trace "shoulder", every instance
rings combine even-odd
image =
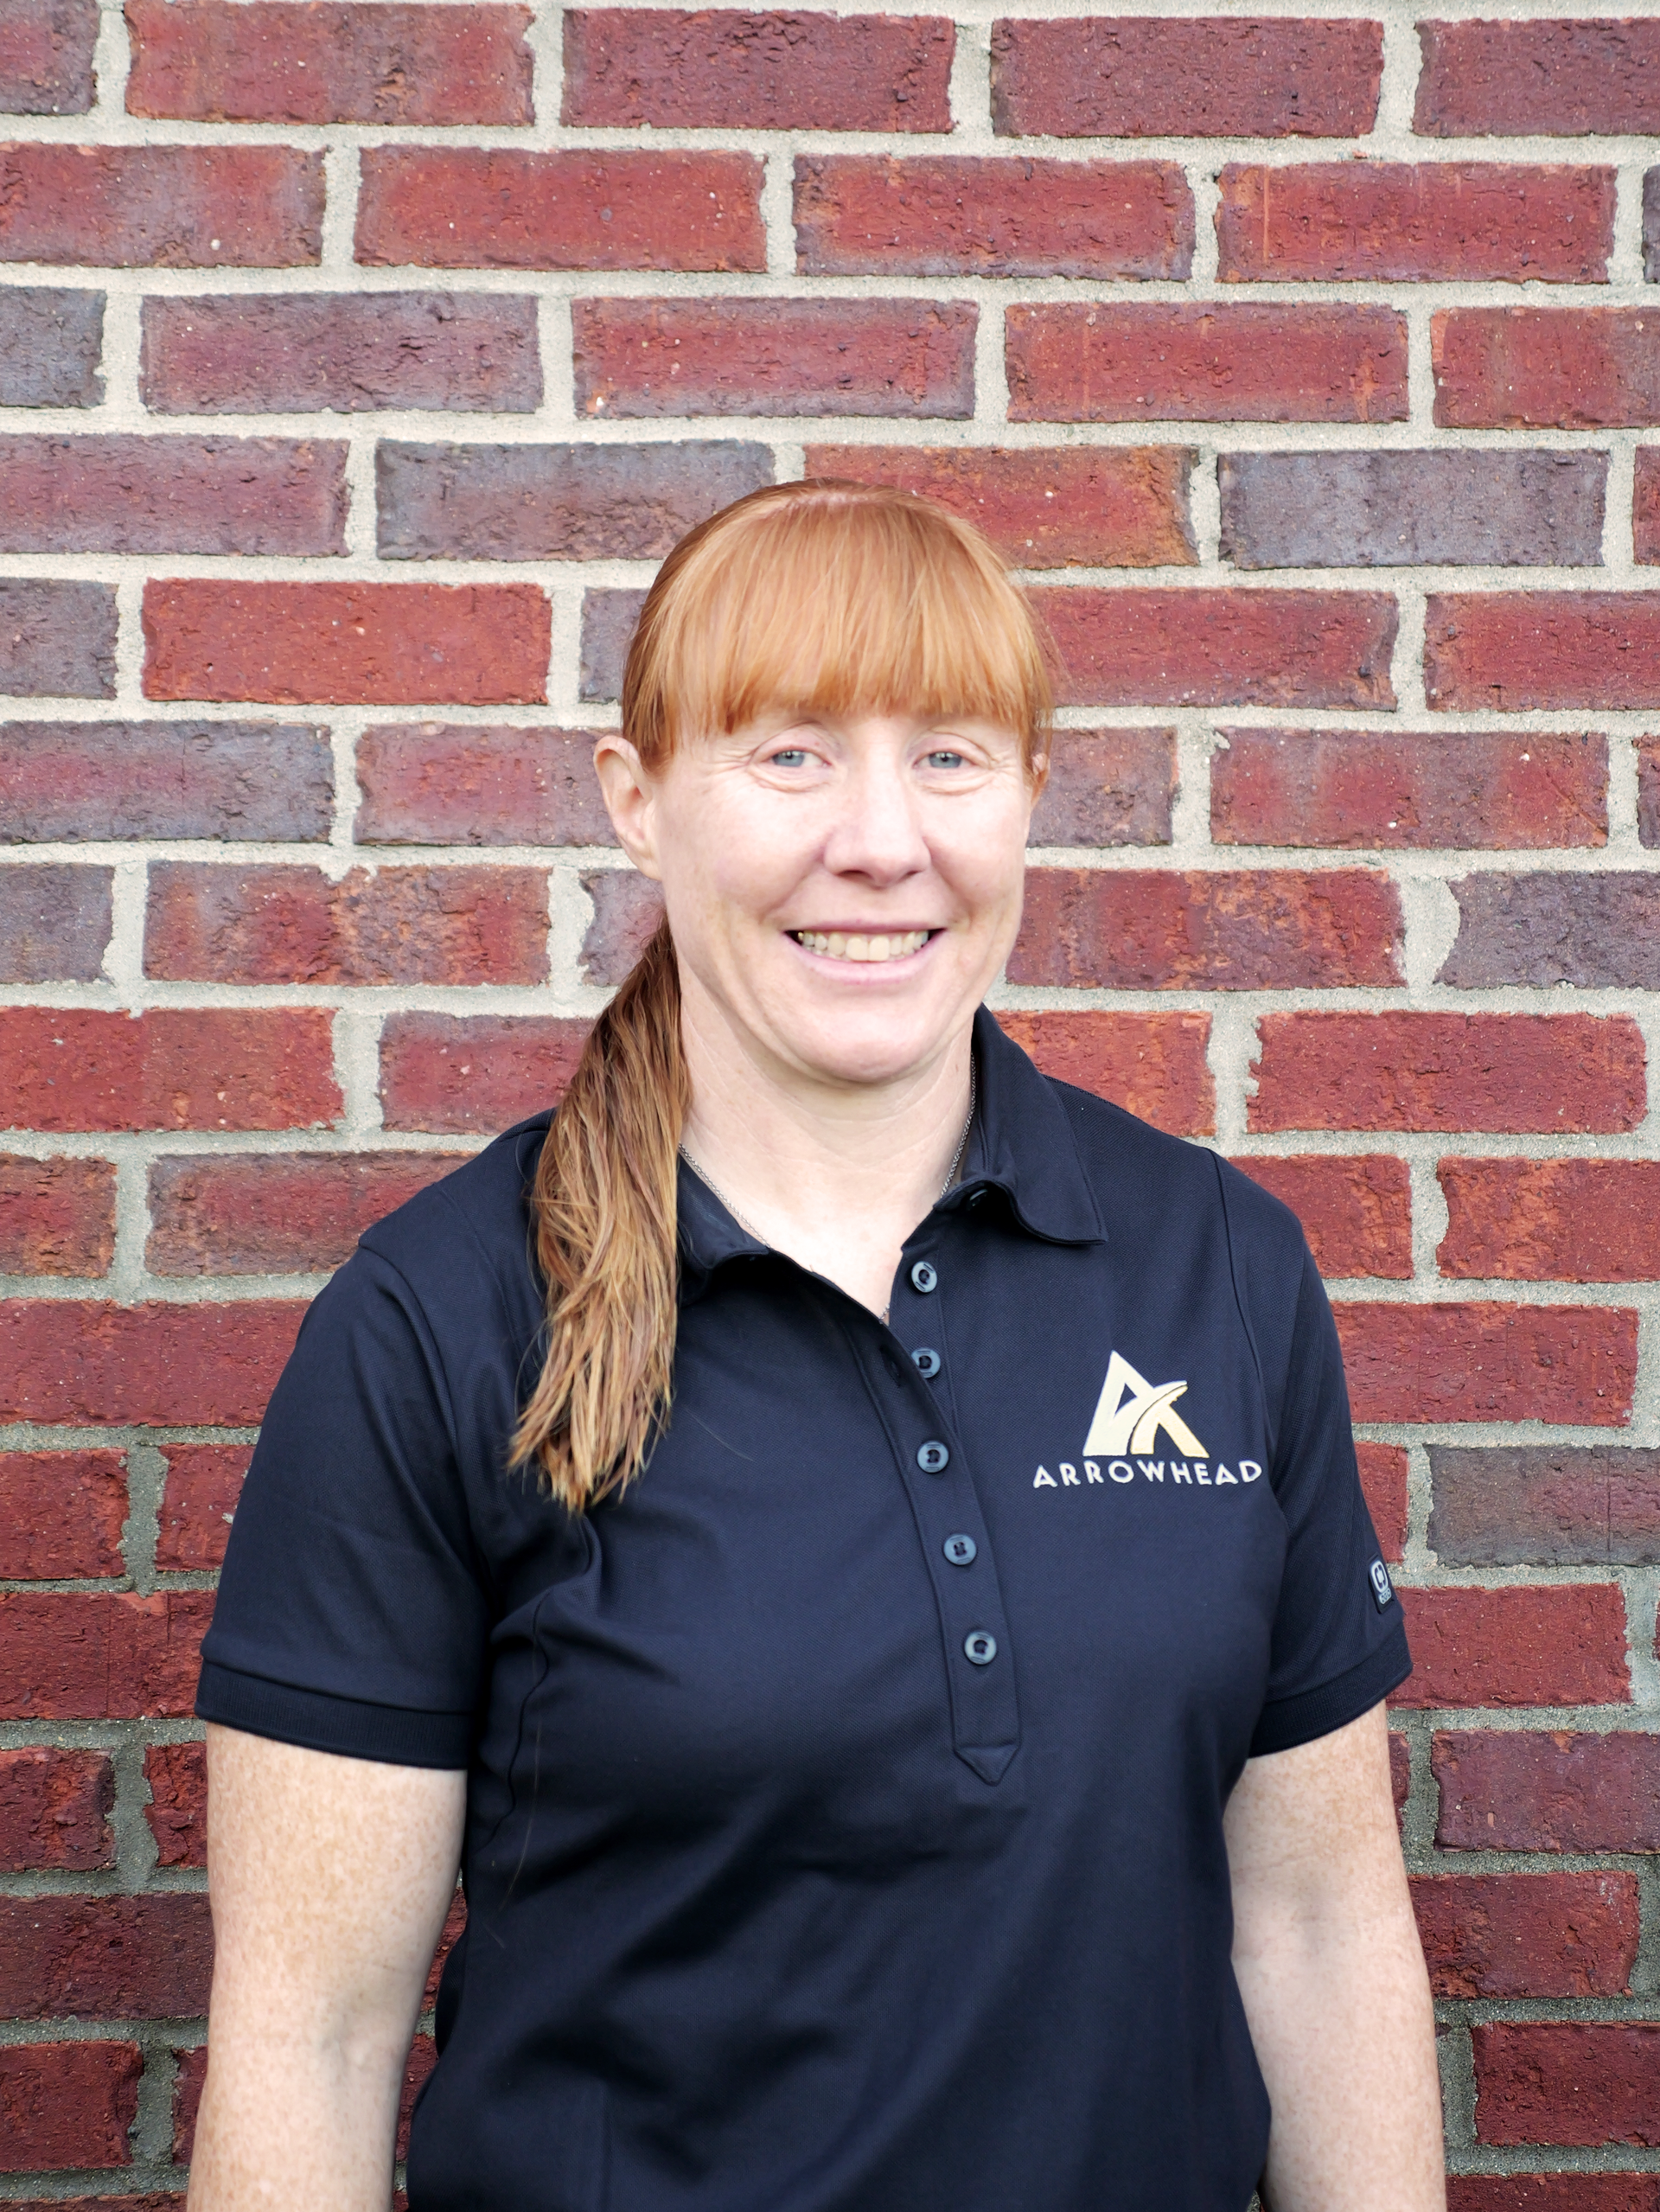
[[[434,1181],[363,1233],[359,1250],[393,1268],[427,1308],[455,1310],[470,1292],[489,1288],[517,1305],[527,1290],[540,1307],[532,1263],[530,1198],[540,1154],[552,1115],[546,1111],[509,1129],[456,1170]]]

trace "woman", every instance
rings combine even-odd
[[[1028,813],[1045,770],[1046,678],[1026,607],[978,535],[925,502],[841,484],[789,484],[751,495],[691,534],[662,567],[629,655],[621,734],[598,742],[597,772],[623,849],[663,890],[667,922],[596,1028],[569,1096],[377,1227],[315,1305],[272,1405],[238,1516],[204,1669],[217,1961],[194,2212],[380,2212],[386,2202],[402,2061],[459,1863],[469,1914],[438,1997],[439,2060],[414,2117],[407,2185],[412,2212],[1242,2212],[1261,2176],[1276,2212],[1422,2212],[1442,2202],[1430,2011],[1391,1812],[1381,1701],[1410,1662],[1358,1486],[1331,1318],[1293,1217],[1225,1163],[1038,1073],[980,1008],[1018,930]]]

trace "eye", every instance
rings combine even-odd
[[[963,765],[965,757],[959,751],[951,749],[941,748],[931,751],[926,757],[926,764],[931,768],[950,769]]]
[[[808,757],[805,748],[791,746],[778,749],[769,757],[771,764],[787,769],[800,767],[805,764]]]

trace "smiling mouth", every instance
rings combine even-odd
[[[874,965],[908,956],[921,949],[935,932],[924,929],[891,934],[795,931],[788,933],[805,949],[821,956]]]

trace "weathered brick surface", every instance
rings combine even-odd
[[[26,863],[0,873],[0,981],[25,983],[95,980],[99,975],[112,926],[112,874],[107,868],[66,864]]]
[[[186,1717],[193,1706],[199,1669],[199,1646],[211,1619],[213,1595],[207,1590],[174,1590],[148,1597],[81,1594],[0,1593],[0,1717],[43,1720]]]
[[[1601,1733],[1463,1730],[1435,1735],[1431,1760],[1440,1797],[1436,1841],[1451,1850],[1644,1852],[1660,1850],[1660,1735],[1629,1732]]]
[[[1580,1160],[1446,1159],[1437,1170],[1449,1210],[1449,1227],[1437,1254],[1443,1275],[1519,1280],[1646,1281],[1660,1276],[1660,1160]]]
[[[1229,302],[1203,305],[1113,304],[1013,305],[1006,313],[1006,342],[1010,419],[1016,421],[1304,421],[1366,424],[1404,419],[1408,413],[1407,335],[1404,319],[1390,308],[1313,304],[1270,308]]]
[[[1047,1075],[1095,1092],[1174,1135],[1208,1135],[1215,1127],[1215,1087],[1205,1059],[1210,1019],[1201,1013],[1060,1012],[1002,1013],[999,1023]]]
[[[380,1092],[385,1124],[391,1129],[459,1135],[490,1134],[557,1103],[575,1070],[590,1025],[582,1019],[546,1016],[456,1015],[412,1013],[390,1016],[382,1031]]]
[[[113,695],[116,606],[112,587],[95,581],[0,578],[0,694],[30,697],[57,694],[88,700]]]
[[[18,285],[0,290],[0,406],[87,407],[99,404],[103,382],[99,369],[105,300],[99,291]]]
[[[1409,1520],[1408,1455],[1403,1448],[1362,1439],[1356,1442],[1357,1456],[1362,1486],[1383,1557],[1393,1563],[1400,1561],[1405,1550]],[[1397,1804],[1404,1799],[1404,1787],[1397,1793]],[[1392,1740],[1392,1769],[1395,1762]]]
[[[529,297],[409,291],[354,296],[331,293],[154,298],[144,305],[140,380],[145,403],[154,412],[204,413],[323,410],[342,412],[408,408],[520,412],[533,410],[544,397],[534,300]]]
[[[93,58],[98,28],[97,0],[14,0],[0,16],[0,112],[44,115],[84,113],[91,107],[94,95]]]
[[[1132,872],[1045,868],[1029,870],[1024,924],[1006,971],[1012,982],[1133,989],[1338,988],[1396,981],[1400,924],[1395,893],[1385,878],[1369,871]]]
[[[1211,838],[1216,844],[1426,849],[1488,847],[1528,849],[1599,846],[1607,835],[1607,746],[1601,735],[1542,732],[1296,730],[1229,727],[1211,763]]]
[[[1510,983],[1660,989],[1660,873],[1622,871],[1592,874],[1486,873],[1454,881],[1449,886],[1459,903],[1460,929],[1438,980],[1470,988]]]
[[[126,95],[130,113],[200,122],[348,123],[395,125],[519,125],[533,121],[530,54],[523,41],[531,9],[479,0],[463,9],[390,0],[264,0],[237,5],[220,0],[126,0],[133,57]]]
[[[993,27],[992,105],[994,129],[1010,135],[1089,136],[1344,137],[1369,129],[1376,112],[1382,67],[1381,26],[1368,21],[1317,22],[1216,16],[1199,18],[1005,20]]]
[[[1491,2023],[1472,2030],[1476,2081],[1478,2136],[1484,2144],[1624,2144],[1650,2148],[1660,2144],[1660,2023]]]
[[[1095,278],[1182,278],[1191,269],[1194,240],[1192,197],[1179,166],[1171,163],[1119,163],[913,156],[875,158],[815,156],[798,158],[795,166],[795,219],[798,267],[804,274],[844,276],[874,273]]]
[[[104,1752],[66,1749],[52,1746],[30,1746],[0,1752],[0,1869],[13,1872],[40,1870],[77,1872],[101,1870],[115,1864],[115,1842],[108,1818],[114,1801],[114,1774],[110,1758]]]
[[[124,1573],[120,1542],[128,1509],[126,1472],[122,1454],[111,1449],[75,1452],[29,1451],[0,1452],[0,1577],[19,1580],[99,1577]]]
[[[616,841],[592,765],[593,736],[591,732],[533,726],[422,724],[380,726],[366,732],[357,748],[356,771],[361,798],[354,834],[361,843],[392,845],[613,845]]]
[[[207,1898],[199,1892],[129,1897],[55,1896],[0,1899],[0,2006],[10,2018],[36,2018],[81,2014],[124,2019],[197,2017],[206,2012],[213,1944]]]
[[[954,46],[952,23],[942,16],[661,10],[617,8],[573,9],[565,16],[563,120],[571,125],[631,128],[711,128],[940,132],[950,130],[948,81]]]
[[[157,1516],[156,1565],[160,1570],[201,1571],[217,1568],[223,1557],[231,1522],[251,1455],[248,1445],[172,1444],[163,1447],[167,1467],[163,1492]]]
[[[0,1014],[0,1122],[43,1130],[176,1129],[272,1129],[319,1126],[336,1118],[342,1104],[333,1070],[329,1016],[314,1010],[156,1010],[140,1017],[96,1010],[19,1007]]]
[[[1644,564],[1660,561],[1660,470],[1653,448],[1642,448],[1636,455],[1632,510],[1632,533],[1635,559]]]
[[[144,692],[151,699],[372,705],[535,703],[545,696],[550,636],[549,604],[543,591],[531,584],[244,583],[215,579],[152,581],[144,591]]]
[[[1430,595],[1426,610],[1425,681],[1430,706],[1452,711],[1581,707],[1639,709],[1660,705],[1660,592],[1577,591]]]
[[[123,2166],[132,2163],[127,2132],[135,2119],[144,2054],[135,2042],[110,2040],[26,2043],[0,2046],[0,2171],[22,2173],[52,2168],[89,2169]]]
[[[284,267],[315,263],[319,259],[323,198],[323,157],[284,146],[180,145],[90,147],[32,141],[0,147],[0,260],[61,265]]]
[[[1419,26],[1424,63],[1418,86],[1414,128],[1420,134],[1450,137],[1551,134],[1573,137],[1605,133],[1650,133],[1660,131],[1660,24],[1653,20],[1600,20],[1427,22]]]
[[[1618,1996],[1628,1988],[1640,1930],[1637,1878],[1628,1871],[1508,1875],[1443,1874],[1414,1878],[1412,1898],[1433,1989],[1438,1997],[1496,1999]]]
[[[757,210],[762,164],[751,156],[734,152],[525,151],[409,146],[367,150],[363,156],[356,237],[356,257],[362,264],[452,268],[617,270],[759,271],[765,266],[764,235]]]
[[[1223,281],[1534,280],[1590,284],[1603,279],[1612,244],[1616,181],[1612,167],[1459,163],[1403,163],[1368,161],[1287,168],[1230,164],[1222,171],[1217,227]]]
[[[0,553],[172,553],[302,555],[343,553],[346,515],[345,447],[338,443],[295,439],[111,435],[59,438],[23,435],[0,438]]]
[[[546,977],[547,892],[546,874],[532,868],[383,868],[356,871],[334,882],[318,870],[276,865],[240,868],[176,861],[159,864],[153,873],[144,949],[145,972],[160,978],[242,983],[295,982],[370,985],[479,981],[533,983]]]
[[[811,299],[762,302],[744,299],[578,300],[571,304],[576,406],[584,414],[637,419],[687,415],[789,417],[830,415],[961,419],[973,412],[975,309],[966,303],[884,299]]]
[[[1637,746],[1638,775],[1638,822],[1641,842],[1647,847],[1660,847],[1660,738],[1642,738]]]
[[[1090,731],[1069,729],[1055,732],[1050,747],[1048,779],[1034,807],[1028,841],[1031,846],[1167,845],[1172,834],[1172,811],[1177,781],[1175,733],[1171,729],[1111,729]]]
[[[1379,1277],[1407,1279],[1412,1275],[1410,1182],[1406,1163],[1391,1154],[1375,1154],[1357,1157],[1314,1154],[1297,1156],[1239,1156],[1234,1163],[1298,1214],[1320,1273],[1328,1277]]]
[[[1497,1708],[1627,1703],[1630,1697],[1624,1601],[1618,1589],[1608,1584],[1409,1589],[1400,1592],[1414,1660],[1414,1673],[1390,1701],[1400,1708],[1493,1706]]]
[[[1642,1448],[1561,1445],[1469,1448],[1436,1445],[1429,1448],[1434,1493],[1428,1540],[1443,1563],[1452,1566],[1660,1564],[1660,1452]]]
[[[1431,321],[1437,422],[1452,428],[1638,428],[1660,420],[1660,337],[1650,310],[1542,308],[1460,308],[1438,314]]]
[[[1598,453],[1486,451],[1365,452],[1357,451],[1223,455],[1220,465],[1223,555],[1242,568],[1446,565],[1555,566],[1596,563],[1600,558],[1606,461]]]
[[[20,841],[146,839],[271,839],[286,842],[324,840],[331,820],[334,777],[328,731],[311,726],[241,720],[0,722],[0,806],[10,836]]]
[[[1031,595],[1058,651],[1063,697],[1082,704],[1254,705],[1338,707],[1394,706],[1389,660],[1397,626],[1396,602],[1386,595],[1360,591],[1136,587],[1107,590],[1042,587]]]
[[[219,1426],[257,1422],[297,1333],[304,1301],[266,1300],[196,1305],[158,1301],[124,1307],[104,1301],[12,1300],[0,1301],[0,1418],[73,1425],[112,1422]]]
[[[145,1755],[144,1772],[151,1799],[144,1813],[156,1843],[158,1863],[163,1866],[203,1866],[206,1862],[207,1777],[205,1748],[197,1742],[151,1746]]]
[[[1621,1015],[1308,1013],[1267,1014],[1259,1024],[1261,1053],[1249,1119],[1252,1129],[1328,1128],[1525,1132],[1625,1131],[1637,1127],[1647,1107],[1643,1037],[1634,1023]]]
[[[160,1275],[305,1273],[333,1269],[350,1256],[361,1231],[462,1163],[456,1154],[386,1153],[359,1154],[195,1156],[158,1160],[150,1168],[149,1191],[151,1231],[147,1249],[147,1264]]]
[[[662,910],[659,885],[631,870],[585,873],[581,882],[592,904],[593,916],[583,942],[579,962],[586,981],[603,985],[615,985],[626,977],[659,924]]]
[[[1516,2173],[1448,2176],[1446,2212],[1660,2212],[1660,2177],[1653,2174],[1575,2171],[1566,2174]]]
[[[206,2076],[208,2048],[203,2044],[195,2049],[180,2052],[176,2065],[174,2105],[173,2152],[176,2163],[187,2165],[191,2157],[195,2125]]]
[[[584,704],[613,701],[620,698],[626,657],[645,597],[644,590],[635,587],[603,587],[585,592],[582,611],[578,680],[579,696]]]
[[[773,478],[771,455],[764,446],[735,442],[658,442],[642,445],[406,444],[384,439],[377,452],[378,550],[383,559],[445,558],[502,560],[660,559],[693,525]]]
[[[1539,1420],[1602,1426],[1629,1421],[1636,1368],[1637,1314],[1627,1307],[1520,1306],[1494,1301],[1424,1305],[1343,1301],[1335,1308],[1355,1417],[1358,1422]]]

